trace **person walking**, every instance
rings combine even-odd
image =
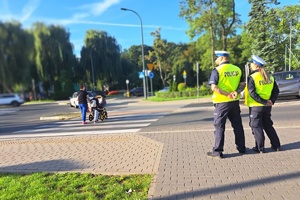
[[[79,107],[81,112],[82,118],[82,124],[87,124],[86,119],[86,113],[88,110],[88,102],[87,104],[88,100],[90,102],[89,94],[88,93],[85,89],[85,86],[82,84],[80,84],[80,89],[77,94],[77,99]]]
[[[206,154],[211,157],[223,158],[224,145],[225,135],[225,128],[227,117],[230,121],[234,131],[235,139],[236,148],[238,152],[243,154],[246,150],[245,143],[245,137],[240,112],[241,112],[239,103],[240,93],[245,89],[245,84],[244,77],[240,68],[234,65],[229,63],[229,52],[225,51],[215,51],[216,59],[215,61],[218,66],[215,68],[213,70],[210,77],[209,83],[213,92],[212,99],[214,106],[214,122],[215,132],[214,130],[215,143],[212,151]]]
[[[263,59],[256,55],[252,55],[252,61],[250,65],[250,69],[251,73],[248,78],[247,85],[245,92],[245,103],[249,108],[249,116],[250,120],[249,124],[252,130],[255,140],[255,145],[252,149],[258,153],[265,153],[265,144],[264,130],[270,140],[272,150],[279,151],[280,149],[280,141],[278,137],[277,133],[273,126],[273,122],[271,119],[271,111],[274,104],[278,97],[279,91],[277,84],[273,76],[266,72],[265,67],[266,63]]]

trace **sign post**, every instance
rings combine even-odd
[[[184,70],[183,75],[184,81],[186,85],[186,80],[187,74],[186,76],[186,71]]]
[[[153,74],[152,70],[154,66],[154,64],[153,63],[149,63],[147,64],[149,71],[150,71],[148,75],[150,79],[151,91],[151,96],[153,96],[153,91],[152,80],[154,76],[154,72]]]
[[[196,63],[197,73],[197,98],[199,101],[199,62]]]
[[[128,83],[129,85],[129,81],[130,80],[126,79],[127,89],[126,96],[129,97],[130,97],[129,87]]]

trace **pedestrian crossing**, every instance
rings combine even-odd
[[[16,112],[20,110],[19,108],[1,108],[0,111],[0,116],[3,115],[4,115]]]
[[[159,112],[161,113],[151,113],[119,115],[109,116],[109,118],[101,122],[95,124],[92,122],[87,121],[88,124],[83,125],[80,118],[64,121],[50,122],[47,124],[37,126],[30,129],[26,129],[13,132],[9,137],[10,138],[27,138],[34,137],[57,136],[85,135],[102,134],[112,134],[131,133],[135,133],[139,131],[144,127],[148,126],[152,123],[156,121],[168,113]],[[1,138],[4,136],[0,136],[0,140]],[[5,138],[8,137],[6,134]]]

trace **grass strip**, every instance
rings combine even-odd
[[[152,175],[147,174],[143,175],[127,175],[121,176],[119,175],[115,176],[74,173],[43,173],[21,174],[16,174],[0,173],[0,200],[22,199],[26,200],[41,199],[54,200],[76,199],[91,200],[102,199],[106,200],[111,199],[115,200],[118,199],[147,199],[148,192],[152,178]]]

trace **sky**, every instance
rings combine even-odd
[[[0,0],[0,21],[5,22],[14,20],[19,21],[24,29],[30,28],[32,24],[38,21],[50,25],[59,25],[64,27],[70,34],[70,40],[74,47],[74,52],[79,58],[81,48],[83,45],[86,31],[91,29],[101,31],[106,31],[110,36],[114,37],[122,49],[127,49],[133,45],[142,45],[142,38],[145,45],[152,46],[154,38],[149,34],[161,27],[161,37],[169,42],[180,43],[186,43],[192,41],[186,33],[189,27],[185,20],[179,17],[180,8],[179,5],[180,0]],[[240,14],[242,22],[247,22],[249,12],[251,7],[248,3],[248,0],[236,0],[236,12]],[[299,0],[278,0],[282,3],[279,6],[299,4]],[[136,12],[128,11],[120,10],[124,8],[130,9]],[[142,24],[143,35],[141,33],[141,20]]]

